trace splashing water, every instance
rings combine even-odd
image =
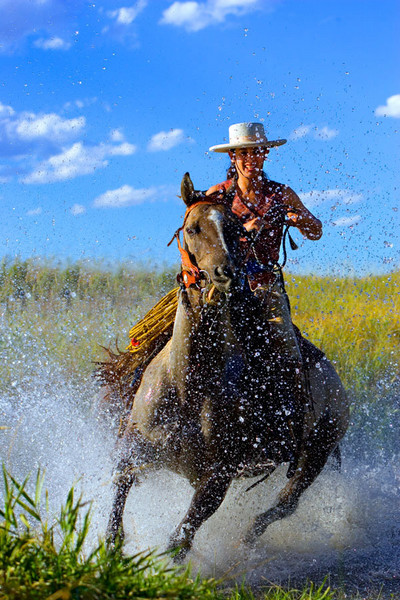
[[[345,443],[342,473],[327,468],[304,494],[294,515],[271,525],[252,550],[240,543],[253,517],[267,508],[286,481],[284,468],[280,469],[265,482],[249,492],[244,491],[253,480],[233,483],[221,507],[198,532],[189,560],[204,574],[240,579],[245,575],[248,582],[255,586],[270,582],[303,586],[305,580],[321,581],[329,572],[331,585],[361,592],[382,589],[384,593],[400,592],[400,500],[399,487],[400,471],[397,452],[392,452],[392,459],[374,463],[356,459],[357,454],[349,443]],[[96,390],[92,380],[79,389],[70,381],[66,381],[58,367],[47,365],[19,389],[17,385],[12,396],[3,395],[0,399],[0,422],[10,428],[0,432],[0,450],[3,461],[15,477],[21,479],[40,466],[46,470],[45,485],[49,491],[50,511],[56,513],[72,485],[76,483],[86,499],[94,501],[92,517],[92,541],[104,534],[111,503],[112,454],[115,438],[115,430],[99,417],[95,405]],[[160,472],[149,475],[140,487],[132,490],[128,498],[124,519],[128,553],[156,547],[163,551],[171,533],[189,507],[192,491],[187,481],[172,473]]]
[[[91,388],[94,395],[94,386],[88,381],[88,389],[79,393],[73,383],[63,380],[61,372],[55,367],[49,367],[31,380],[31,387],[18,390],[12,396],[0,398],[0,424],[8,428],[0,432],[0,456],[9,472],[21,482],[29,473],[34,476],[38,467],[45,471],[45,486],[49,493],[50,516],[57,514],[61,505],[66,499],[69,489],[74,485],[87,501],[93,501],[93,523],[98,533],[102,533],[111,495],[111,474],[112,470],[111,457],[114,440],[112,435],[98,419],[85,398]]]

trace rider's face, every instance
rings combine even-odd
[[[238,172],[242,174],[247,178],[253,179],[262,173],[264,161],[269,152],[268,148],[258,147],[246,148],[237,149],[229,153],[232,161],[236,165]]]

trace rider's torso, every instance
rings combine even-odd
[[[264,188],[259,200],[255,203],[251,203],[240,197],[235,185],[234,180],[228,180],[219,184],[222,189],[233,196],[232,205],[232,212],[237,215],[243,224],[244,224],[258,217],[262,217],[262,220],[256,240],[250,251],[249,242],[244,241],[245,250],[249,250],[248,258],[255,260],[259,263],[266,265],[279,261],[279,252],[282,239],[283,229],[284,223],[288,208],[285,204],[283,199],[284,185],[276,182],[265,179],[264,183]]]

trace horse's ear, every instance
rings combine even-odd
[[[189,206],[195,201],[195,192],[194,187],[192,181],[188,172],[186,172],[182,179],[181,188],[181,196],[186,205]]]

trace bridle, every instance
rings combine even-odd
[[[169,247],[176,238],[181,258],[181,272],[177,275],[178,282],[185,288],[194,287],[200,290],[203,289],[202,281],[206,280],[208,284],[211,284],[211,280],[210,276],[206,271],[199,269],[197,265],[192,260],[189,253],[182,245],[180,239],[180,232],[184,229],[187,219],[194,208],[195,208],[201,205],[226,205],[227,203],[210,198],[209,200],[200,200],[187,207],[184,217],[183,223],[181,227],[177,229],[168,245]]]

